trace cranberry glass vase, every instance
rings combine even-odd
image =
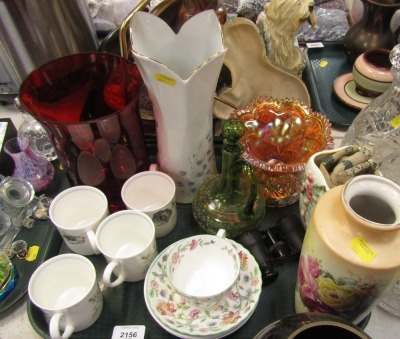
[[[87,185],[97,187],[105,193],[109,202],[110,212],[125,208],[121,198],[120,191],[125,181],[134,174],[149,168],[149,160],[147,155],[141,121],[137,107],[140,87],[142,82],[136,66],[130,64],[123,58],[105,53],[80,53],[54,60],[33,71],[21,85],[19,96],[23,108],[37,119],[47,131],[61,163],[72,185]]]

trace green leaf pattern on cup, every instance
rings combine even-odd
[[[92,305],[93,308],[92,317],[97,319],[99,312],[101,312],[103,303],[103,297],[101,293],[100,288],[97,288],[94,294],[90,297],[89,301]]]

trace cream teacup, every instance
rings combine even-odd
[[[46,261],[39,266],[31,276],[28,287],[28,292],[30,299],[34,305],[41,309],[49,325],[49,331],[51,338],[68,338],[75,332],[81,331],[86,329],[96,322],[102,312],[103,304],[103,298],[97,281],[95,267],[88,259],[83,256],[76,254],[70,253],[56,256]]]
[[[224,297],[237,281],[240,273],[240,261],[239,256],[235,248],[225,237],[226,231],[222,229],[215,235],[203,234],[183,239],[174,246],[168,257],[166,273],[173,288],[182,296],[195,305],[209,306],[217,303]]]
[[[106,286],[111,287],[116,287],[125,281],[130,282],[136,282],[144,279],[148,269],[157,254],[157,246],[155,236],[155,228],[151,219],[145,214],[139,211],[131,210],[122,210],[114,213],[105,218],[98,228],[95,237],[91,235],[89,238],[94,249],[100,251],[105,258],[108,264],[105,269],[103,275],[103,280]],[[113,275],[117,277],[113,280]]]
[[[388,89],[393,80],[393,77],[391,73],[391,66],[389,58],[390,50],[376,48],[368,50],[356,58],[353,66],[352,71],[357,93],[365,97],[377,97]]]
[[[128,209],[137,210],[143,212],[151,218],[155,226],[156,234],[157,238],[162,237],[170,233],[175,227],[177,220],[177,215],[175,195],[176,188],[173,179],[165,173],[154,170],[141,172],[134,175],[125,182],[122,188],[121,193],[122,199]]]
[[[49,209],[49,217],[60,233],[69,249],[74,252],[83,255],[100,254],[97,250],[92,247],[89,241],[89,234],[93,235],[100,224],[109,213],[107,199],[104,193],[95,187],[81,185],[68,188],[57,195],[52,202]]]

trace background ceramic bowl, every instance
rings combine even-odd
[[[273,323],[262,330],[253,338],[256,339],[310,339],[318,338],[331,339],[335,338],[350,339],[372,339],[363,330],[350,322],[340,317],[327,314],[312,312],[314,313],[302,313],[290,315],[278,321]]]
[[[369,97],[376,97],[378,96],[388,89],[393,80],[393,77],[390,70],[391,68],[389,57],[390,50],[380,49],[370,49],[356,58],[352,71],[356,86],[356,90],[358,94]]]
[[[331,135],[331,125],[328,119],[317,112],[313,112],[304,104],[294,99],[278,100],[267,98],[258,98],[244,108],[233,112],[229,117],[241,120],[247,128],[240,141],[244,147],[243,158],[252,165],[257,178],[258,184],[264,195],[267,206],[276,207],[282,207],[293,203],[298,200],[302,182],[302,178],[308,159],[314,154],[320,151],[333,148],[333,139]]]

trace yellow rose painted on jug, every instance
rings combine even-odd
[[[351,310],[362,302],[362,300],[369,295],[357,286],[355,281],[341,285],[334,281],[332,277],[326,276],[321,276],[316,279],[316,282],[318,287],[317,294],[322,303],[338,311],[344,311]]]
[[[300,257],[299,266],[297,288],[302,302],[309,311],[328,313],[345,317],[353,312],[359,312],[359,310],[365,308],[365,305],[369,303],[370,298],[374,298],[376,293],[376,286],[377,282],[373,281],[364,282],[359,279],[348,277],[333,277],[330,273],[323,269],[322,263],[315,258],[309,255],[303,255]]]

